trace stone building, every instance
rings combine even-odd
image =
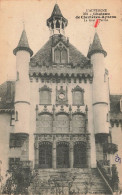
[[[104,62],[107,53],[103,48],[97,33],[95,33],[93,41],[89,48],[87,58],[71,44],[69,40],[65,35],[65,29],[68,25],[68,21],[62,14],[58,5],[56,3],[50,18],[46,21],[50,32],[49,40],[46,43],[35,55],[29,46],[27,36],[24,29],[19,42],[13,52],[16,57],[16,81],[7,81],[0,86],[0,122],[1,126],[0,135],[0,140],[2,147],[1,154],[3,161],[2,172],[22,161],[24,167],[33,166],[34,169],[38,170],[41,179],[48,179],[53,178],[65,188],[67,194],[67,185],[71,178],[75,178],[69,193],[85,193],[86,187],[89,193],[106,194],[111,194],[115,191],[117,191],[116,182],[114,188],[112,181],[112,165],[115,163],[118,169],[121,187],[121,165],[116,155],[122,156],[122,132],[121,128],[122,122],[122,95],[110,95],[109,88],[108,71],[105,67]]]

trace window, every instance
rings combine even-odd
[[[19,72],[17,70],[17,82],[19,79]]]
[[[38,120],[36,122],[36,129],[38,133],[51,133],[52,131],[53,123],[53,119],[51,114],[47,113],[48,114],[39,114],[38,116]]]
[[[42,87],[40,90],[39,88],[40,96],[40,104],[44,104],[49,105],[51,104],[51,94],[52,90],[46,86]]]
[[[61,61],[61,53],[59,49],[56,49],[55,52],[55,61],[56,63],[60,63]]]
[[[63,63],[68,63],[68,55],[67,50],[64,46],[63,49],[61,44],[60,49],[58,46],[54,51],[54,59],[55,63],[60,63],[65,64]]]
[[[73,100],[73,105],[84,105],[84,90],[78,86],[77,86],[72,90]]]
[[[60,28],[60,24],[58,20],[57,20],[56,24],[56,28]]]
[[[74,132],[77,133],[75,132],[80,133],[85,133],[85,116],[81,114],[74,114],[72,117],[72,128],[73,132]]]
[[[56,117],[56,121],[55,125],[58,133],[64,133],[69,132],[69,116],[67,114],[63,113],[59,113]]]
[[[67,56],[67,51],[64,47],[62,50],[61,57],[61,62],[63,63],[67,63],[68,62],[67,58],[68,54]]]
[[[57,161],[57,168],[69,168],[69,144],[65,142],[59,142],[57,145],[56,149]]]
[[[120,103],[120,112],[122,112],[122,98],[121,96]]]
[[[86,144],[82,142],[76,142],[74,146],[74,168],[81,168],[86,167],[87,162],[86,161]]]
[[[16,121],[18,121],[18,112],[16,110]]]
[[[11,169],[15,168],[20,165],[20,158],[9,158],[9,170],[13,170]]]
[[[39,147],[39,167],[42,168],[52,168],[52,144],[49,142],[42,142]]]

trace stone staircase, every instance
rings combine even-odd
[[[74,169],[55,169],[57,170],[49,169],[39,169],[38,172],[38,180],[42,181],[48,181],[45,186],[45,184],[42,185],[44,190],[44,185],[49,192],[50,187],[50,185],[52,189],[56,188],[57,192],[52,194],[61,194],[63,195],[63,193],[66,195],[67,194],[75,195],[86,194],[93,194],[97,195],[102,194],[108,194],[108,195],[112,194],[109,189],[107,185],[101,176],[97,168],[91,169],[86,168],[82,169],[78,169],[72,168]],[[61,189],[63,192],[62,194],[61,190],[60,193],[57,191]],[[38,183],[39,187],[41,184]],[[39,189],[37,185],[38,190],[39,192]],[[64,193],[64,189],[65,189],[65,193]],[[48,193],[46,194],[50,194],[52,193]],[[39,193],[34,193],[37,194]],[[70,194],[69,192],[70,190]]]

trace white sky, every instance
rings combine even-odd
[[[122,93],[122,65],[121,61],[122,47],[122,1],[120,0],[61,0],[57,0],[57,2],[61,10],[64,17],[68,19],[68,26],[66,29],[66,36],[69,37],[69,41],[81,51],[86,56],[90,42],[93,38],[95,30],[93,26],[95,24],[92,22],[85,22],[80,19],[74,19],[77,15],[81,16],[83,12],[87,9],[106,9],[113,15],[118,17],[115,19],[111,19],[107,22],[100,22],[97,31],[104,49],[106,50],[108,54],[106,58],[106,67],[109,71],[110,83],[110,89],[111,93]],[[56,0],[13,0],[9,1],[5,0],[1,0],[0,3],[0,84],[7,80],[13,80],[15,77],[16,63],[16,59],[13,54],[13,50],[17,45],[21,35],[23,28],[23,19],[25,23],[25,28],[27,33],[29,44],[32,50],[36,53],[45,43],[49,37],[49,30],[46,25],[46,21],[50,16],[54,7]]]

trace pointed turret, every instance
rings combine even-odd
[[[21,50],[24,50],[29,52],[31,57],[33,55],[33,51],[30,49],[27,37],[26,32],[24,29],[23,32],[22,32],[20,40],[17,47],[13,50],[14,55],[16,55],[17,52]]]
[[[93,66],[94,77],[93,80],[93,110],[94,124],[95,134],[104,133],[104,134],[108,134],[109,132],[109,124],[106,119],[107,116],[109,111],[108,92],[108,78],[106,82],[105,79],[106,74],[105,67],[105,57],[107,54],[105,50],[103,48],[98,35],[99,34],[95,33],[93,41],[89,48],[88,56],[90,59],[91,63]]]
[[[103,48],[98,35],[97,32],[96,32],[94,36],[94,38],[92,44],[90,44],[89,49],[87,56],[89,58],[90,58],[92,54],[99,53],[103,53],[105,57],[107,54],[107,53]]]
[[[59,7],[58,4],[55,4],[51,17],[56,16],[58,16],[63,17],[63,16]]]
[[[59,4],[55,4],[53,11],[50,18],[48,19],[47,20],[47,25],[49,28],[51,32],[51,35],[56,34],[64,34],[64,30],[68,23],[68,20],[64,18],[58,5]]]

